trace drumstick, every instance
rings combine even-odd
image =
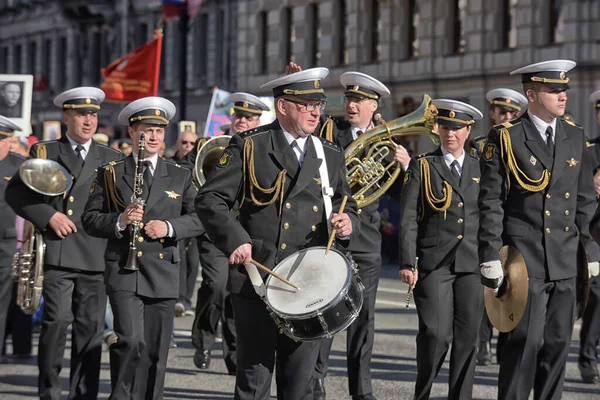
[[[329,239],[325,253],[325,257],[327,256],[330,249],[332,245],[334,239],[337,232],[337,224],[336,222],[336,227],[333,228],[330,236]],[[343,213],[346,203],[348,197],[349,196],[345,195],[342,201],[340,208],[338,212],[338,215],[342,213]]]
[[[300,288],[295,285],[288,280],[270,269],[259,263],[253,259],[252,258],[251,262],[264,271],[292,287],[299,291],[300,291]]]

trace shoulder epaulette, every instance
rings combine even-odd
[[[125,158],[115,161],[111,161],[100,166],[99,167],[99,168],[104,169],[109,166],[114,166],[118,164],[123,163],[125,160]]]
[[[586,141],[586,145],[588,148],[596,145],[594,144],[596,143],[591,143],[588,141]]]
[[[174,161],[165,159],[163,159],[167,165],[169,165],[173,166],[177,168],[182,168],[181,165],[180,165]]]
[[[340,146],[324,138],[318,137],[319,140],[323,143],[324,147],[335,151],[339,153],[341,153],[342,150]]]
[[[244,139],[258,135],[259,134],[266,133],[271,129],[266,129],[264,128],[270,126],[268,125],[263,125],[265,126],[260,126],[256,128],[245,131],[241,133],[238,134]]]
[[[561,120],[569,125],[573,126],[574,127],[581,128],[582,130],[582,127],[571,121],[564,119],[561,118]]]
[[[432,153],[422,153],[420,154],[412,157],[417,160],[418,160],[422,158],[431,157],[435,155]]]
[[[108,146],[99,144],[99,147],[104,150],[109,150],[107,151],[112,152],[118,154],[123,154],[118,150],[116,150]]]

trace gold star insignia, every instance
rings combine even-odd
[[[172,199],[176,199],[182,195],[176,193],[173,191],[165,191],[165,192],[168,196],[168,197]]]
[[[313,178],[318,185],[321,185],[322,183],[321,179],[319,178]]]
[[[576,165],[580,162],[572,158],[571,159],[566,161],[570,168],[571,167],[577,166]]]
[[[472,180],[477,183],[481,182],[480,181],[480,178],[478,177],[472,177]]]
[[[10,176],[4,176],[4,179],[8,181],[10,181],[12,177]]]

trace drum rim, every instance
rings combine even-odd
[[[319,314],[329,310],[339,303],[340,298],[341,298],[348,294],[348,291],[353,279],[353,269],[350,260],[341,252],[331,247],[330,252],[334,252],[339,254],[345,260],[350,272],[344,285],[344,289],[334,297],[326,304],[322,307],[303,314],[295,314],[291,315],[275,309],[268,298],[268,287],[271,280],[275,278],[270,274],[265,283],[265,292],[264,301],[270,309],[278,315],[290,319],[298,320],[319,315]],[[326,249],[326,246],[314,246],[297,250],[297,251],[291,254],[279,262],[272,270],[276,272],[277,267],[285,262],[297,253],[303,250]]]

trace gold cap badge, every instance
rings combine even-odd
[[[160,116],[160,110],[155,110],[154,113],[156,116]]]
[[[91,104],[91,99],[90,98],[86,98],[85,101],[86,104]]]
[[[457,114],[453,111],[451,111],[450,110],[449,115],[450,118],[454,118],[456,115]]]

